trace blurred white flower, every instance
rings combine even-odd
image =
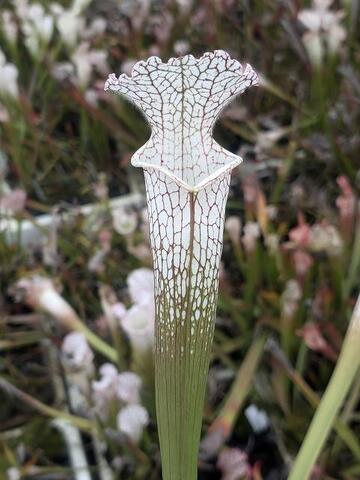
[[[43,47],[47,45],[51,38],[54,30],[54,20],[52,15],[46,13],[43,6],[37,3],[32,3],[27,9],[26,15],[22,19],[22,30],[25,36],[25,43],[29,50],[34,56],[38,55]]]
[[[54,21],[52,15],[46,14],[41,4],[35,4],[30,7],[29,12],[29,17],[32,21],[36,31],[41,39],[45,42],[49,42],[52,36],[54,28]]]
[[[51,3],[49,7],[49,10],[52,15],[56,18],[64,12],[64,7],[58,3]]]
[[[302,294],[302,290],[300,285],[297,280],[291,279],[286,284],[285,289],[282,294],[281,298],[282,304],[282,316],[285,318],[292,318],[296,312],[298,307],[298,303],[301,298]]]
[[[26,196],[26,192],[20,189],[14,189],[4,194],[0,193],[0,215],[11,215],[18,212],[22,211],[24,209],[27,195]]]
[[[226,219],[225,226],[225,230],[227,233],[231,241],[234,246],[238,247],[240,246],[241,226],[241,221],[239,217],[237,216],[230,216]]]
[[[86,23],[83,11],[89,2],[88,0],[75,1],[69,9],[64,9],[61,5],[55,4],[51,4],[51,10],[56,19],[56,25],[63,42],[68,48],[73,49],[80,39],[89,40],[95,36],[103,33],[106,29],[106,20],[101,17],[97,17],[92,20],[89,26],[86,26]]]
[[[118,207],[112,211],[112,216],[113,226],[116,232],[122,235],[129,235],[135,232],[138,223],[138,218],[136,212],[134,211],[127,210],[122,207]]]
[[[312,251],[317,252],[325,252],[331,256],[335,256],[339,255],[342,251],[343,247],[343,242],[339,232],[336,227],[332,225],[324,222],[313,225],[311,228],[310,240],[309,247]]]
[[[256,405],[252,404],[245,409],[245,415],[253,430],[257,433],[263,432],[269,428],[269,418],[264,410],[259,409]]]
[[[6,38],[9,43],[14,44],[16,43],[18,32],[18,28],[16,23],[14,17],[13,13],[9,10],[6,9],[1,12],[0,16],[1,22],[0,20],[1,30],[3,31]]]
[[[303,43],[306,50],[308,54],[311,64],[315,66],[321,66],[323,59],[324,53],[323,44],[319,34],[316,32],[310,32],[305,32],[302,38]]]
[[[278,214],[278,209],[275,205],[271,205],[271,204],[266,206],[266,211],[267,215],[270,220],[275,220]]]
[[[127,435],[132,442],[136,444],[140,441],[143,433],[143,429],[148,425],[149,421],[149,417],[148,413],[145,408],[139,405],[129,405],[121,409],[117,417],[117,422],[118,430],[123,433]]]
[[[260,236],[260,227],[258,223],[256,222],[247,222],[244,226],[244,232],[242,238],[242,242],[245,249],[248,253],[253,251],[255,249],[257,240]]]
[[[319,324],[312,322],[306,322],[302,328],[296,331],[296,334],[304,339],[305,344],[313,351],[324,352],[328,347],[328,343],[325,339],[321,331]]]
[[[116,395],[119,400],[126,404],[140,404],[140,391],[142,386],[142,382],[140,377],[136,374],[132,372],[122,372],[117,376],[116,383]]]
[[[299,215],[298,224],[289,231],[289,237],[292,243],[296,247],[306,247],[309,245],[311,234],[311,229],[310,225],[306,223],[302,215]]]
[[[119,302],[117,302],[110,306],[111,310],[111,314],[119,320],[123,318],[127,311],[126,308],[123,303]]]
[[[114,383],[116,379],[118,374],[118,370],[117,369],[113,364],[109,363],[104,363],[99,369],[100,377],[101,375],[101,380],[98,382],[94,382],[94,386],[96,384],[98,389],[99,388],[104,388],[102,389],[108,388]]]
[[[154,292],[154,275],[152,270],[144,268],[140,268],[133,271],[128,275],[127,282],[130,297],[134,305],[127,310],[122,303],[116,302],[112,307],[112,313],[120,322],[121,327],[127,335],[129,339],[135,355],[140,358],[153,350],[154,336],[155,315]]]
[[[98,235],[99,243],[99,248],[95,252],[88,262],[88,267],[89,271],[100,273],[100,272],[104,271],[105,267],[104,261],[106,257],[111,251],[111,243],[112,235],[110,231],[106,229],[101,229]]]
[[[99,173],[98,177],[95,182],[94,181],[93,188],[94,194],[99,201],[107,201],[109,197],[109,191],[107,183],[107,179],[106,174],[102,173]]]
[[[74,0],[72,6],[72,8],[75,12],[80,13],[84,11],[89,5],[92,1],[93,0]]]
[[[106,321],[111,331],[112,335],[116,335],[118,331],[119,326],[119,322],[122,317],[126,312],[126,307],[120,302],[119,302],[115,292],[109,285],[104,284],[100,284],[99,289],[99,294],[101,302],[102,309],[104,313]]]
[[[110,363],[104,363],[99,369],[100,379],[92,381],[92,388],[95,393],[104,396],[109,399],[115,397],[116,393],[116,380],[118,375],[118,371],[114,365]]]
[[[308,253],[307,252],[300,249],[298,249],[294,251],[293,256],[293,260],[296,273],[299,278],[304,277],[307,273],[313,264],[314,262],[312,256]]]
[[[48,266],[55,267],[59,265],[60,258],[58,252],[58,228],[61,222],[61,219],[56,208],[54,208],[51,215],[51,221],[48,232],[44,237],[42,244],[42,257],[44,264]]]
[[[111,405],[116,399],[116,381],[118,376],[118,372],[114,365],[109,363],[105,363],[100,367],[99,372],[100,377],[99,380],[93,380],[91,383],[92,398],[95,406],[95,410],[101,419],[105,420],[108,416]]]
[[[57,81],[62,82],[73,77],[75,70],[74,65],[69,62],[60,62],[54,64],[51,70],[52,75]]]
[[[104,261],[109,252],[109,249],[99,248],[89,260],[87,266],[88,270],[91,272],[99,273],[103,272],[105,268]]]
[[[344,27],[337,23],[333,23],[330,27],[326,36],[326,40],[328,48],[329,54],[333,55],[337,54],[341,45],[344,41],[346,38],[346,31]]]
[[[144,236],[145,241],[149,244],[150,244],[150,234],[149,219],[147,209],[143,209],[140,214],[141,222],[141,230]]]
[[[4,106],[0,104],[0,123],[5,123],[9,122],[10,118],[9,112],[8,111]]]
[[[85,22],[84,18],[77,13],[74,9],[65,10],[58,15],[56,22],[57,28],[60,34],[62,40],[67,47],[72,48],[75,46],[85,27]]]
[[[72,54],[71,59],[75,66],[76,72],[76,82],[79,87],[84,88],[89,84],[93,70],[99,71],[97,72],[104,74],[108,71],[107,60],[107,55],[105,51],[99,50],[91,50],[88,42],[82,42]]]
[[[142,382],[139,376],[132,372],[125,372],[119,373],[115,366],[109,363],[104,363],[99,370],[100,379],[91,382],[92,396],[97,412],[105,420],[112,405],[119,409],[120,404],[138,404],[140,401],[140,391],[142,386]]]
[[[62,345],[62,353],[65,363],[70,369],[79,370],[83,370],[92,372],[94,355],[92,351],[89,346],[84,334],[77,332],[71,332],[65,336]]]
[[[313,0],[313,8],[309,9],[304,9],[298,12],[298,18],[303,24],[307,29],[313,32],[317,32],[322,29],[327,30],[330,24],[334,22],[334,18],[335,14],[329,10],[333,0]]]
[[[265,236],[265,244],[271,254],[276,254],[274,253],[278,252],[280,240],[278,235],[275,233],[270,233]]]
[[[81,35],[82,39],[88,40],[92,38],[102,34],[106,31],[107,23],[105,19],[101,17],[95,17],[90,23],[83,31]]]
[[[131,300],[135,303],[147,303],[154,299],[154,273],[152,270],[145,268],[134,269],[127,277],[127,282],[129,293]]]
[[[14,98],[18,97],[18,85],[17,81],[18,75],[18,70],[16,66],[8,62],[7,64],[5,56],[0,49],[0,95],[9,96],[14,97]]]
[[[237,448],[224,448],[220,453],[217,463],[217,467],[222,473],[221,480],[239,480],[247,476],[250,468],[248,462],[248,458],[246,453],[241,450]]]
[[[224,264],[224,262],[220,262],[219,274],[220,290],[224,290],[225,291],[228,287],[228,278],[226,268]]]
[[[340,23],[345,13],[341,10],[336,11],[330,10],[333,0],[313,0],[313,8],[301,10],[298,15],[298,18],[308,31],[303,34],[303,42],[309,56],[311,63],[316,66],[321,66],[324,55],[324,48],[327,46],[329,53],[332,55],[337,53],[340,46],[346,37],[346,30]]]
[[[98,104],[99,95],[97,90],[93,89],[87,89],[84,94],[84,98],[87,103],[92,107],[96,108]]]
[[[190,43],[184,40],[180,40],[174,43],[174,53],[178,56],[183,56],[187,54],[190,50],[191,48]]]
[[[28,306],[45,312],[51,315],[65,327],[72,330],[78,326],[79,320],[75,311],[64,298],[60,295],[51,279],[44,277],[36,275],[20,279],[15,285],[15,296],[21,297]]]
[[[9,480],[20,480],[22,475],[19,469],[15,467],[11,467],[6,470],[6,479]]]
[[[28,10],[29,6],[28,5],[28,0],[12,0],[17,16],[21,19],[25,17],[26,17]]]
[[[270,150],[277,142],[281,138],[288,132],[288,128],[278,127],[271,130],[257,132],[256,139],[255,151],[258,152],[266,150]]]
[[[141,354],[152,350],[154,342],[155,311],[154,300],[137,304],[136,304],[131,307],[121,319],[121,326],[129,338],[132,347],[136,354]]]
[[[185,14],[184,15],[189,13],[193,5],[193,0],[176,0],[176,2],[180,10],[181,14]]]

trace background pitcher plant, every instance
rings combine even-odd
[[[257,75],[249,65],[243,66],[223,51],[215,51],[196,59],[190,55],[163,63],[156,57],[149,58],[147,62],[139,62],[134,66],[131,77],[110,75],[105,89],[125,95],[143,111],[152,128],[151,139],[132,157],[132,165],[144,168],[154,263],[156,316],[155,353],[157,419],[159,432],[164,479],[195,479],[197,475],[197,458],[201,427],[202,412],[216,312],[219,267],[222,245],[225,205],[228,194],[231,170],[243,160],[222,148],[212,137],[213,126],[219,113],[230,100],[258,81]]]

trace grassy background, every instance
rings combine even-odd
[[[132,61],[143,59],[154,53],[165,59],[183,52],[197,55],[222,47],[235,58],[250,63],[264,78],[263,84],[235,101],[217,122],[214,137],[227,148],[242,155],[245,161],[233,175],[227,214],[239,218],[244,225],[254,221],[260,230],[252,248],[246,248],[246,239],[225,234],[224,263],[214,349],[205,414],[204,436],[219,413],[230,391],[234,378],[253,342],[264,335],[268,339],[258,365],[251,375],[248,396],[238,408],[234,425],[229,426],[228,444],[246,450],[256,478],[273,479],[286,478],[287,465],[298,449],[314,411],[310,398],[323,393],[334,366],[359,287],[360,263],[360,227],[358,209],[360,182],[359,137],[360,64],[359,11],[356,1],[334,2],[332,9],[344,11],[340,22],[347,36],[331,56],[325,46],[325,30],[321,32],[324,54],[321,65],[312,64],[303,42],[305,30],[298,18],[298,12],[310,7],[308,1],[274,1],[200,0],[184,10],[174,1],[152,1],[144,14],[140,2],[93,1],[81,14],[88,31],[93,18],[102,17],[106,28],[86,38],[90,49],[107,52],[108,72],[92,68],[87,83],[80,86],[76,74],[59,81],[52,73],[59,62],[72,62],[81,34],[73,47],[67,46],[56,28],[49,41],[33,56],[27,48],[19,17],[14,12],[14,21],[20,30],[15,43],[10,43],[0,23],[0,46],[6,57],[18,70],[19,98],[11,99],[0,93],[0,103],[7,108],[9,120],[0,124],[0,155],[7,167],[0,176],[2,190],[19,188],[27,192],[26,207],[16,214],[18,219],[33,219],[43,212],[65,212],[72,206],[97,201],[97,212],[89,219],[78,215],[69,227],[62,223],[56,233],[56,262],[45,262],[43,249],[6,244],[4,233],[0,233],[0,375],[46,404],[64,405],[48,387],[54,371],[46,360],[47,342],[60,346],[62,334],[51,322],[36,321],[35,325],[13,323],[16,316],[31,313],[23,304],[14,303],[10,288],[18,278],[33,272],[49,275],[63,286],[62,294],[91,328],[106,338],[99,319],[102,313],[98,290],[99,282],[111,285],[121,298],[126,298],[126,276],[134,269],[148,264],[134,254],[126,238],[113,231],[106,198],[143,190],[142,175],[129,165],[130,155],[146,141],[150,132],[140,114],[124,100],[101,93],[106,73],[120,73]],[[0,418],[0,471],[22,466],[28,478],[46,478],[48,472],[70,479],[61,438],[52,431],[48,419],[9,395],[3,396]],[[358,378],[341,415],[348,441],[332,435],[319,461],[319,478],[360,479],[359,405],[360,383]],[[142,463],[121,442],[107,438],[109,461],[120,454],[131,460],[119,478],[159,478],[156,431],[153,422],[140,448],[147,460]],[[270,429],[257,435],[242,412],[251,403],[268,413]],[[104,230],[111,231],[111,247],[98,271],[89,270],[89,262],[101,247],[101,234]],[[201,463],[201,479],[221,478],[213,457]],[[144,242],[141,211],[137,206],[138,226],[132,241],[138,244]],[[302,252],[309,263],[306,273],[299,272]],[[0,12],[13,8],[13,1],[0,4]],[[346,215],[339,197],[354,208]],[[99,188],[105,185],[109,192],[99,200]],[[299,228],[312,239],[298,240]],[[338,177],[346,178],[348,187],[341,189]],[[35,477],[30,473],[33,464],[41,468]],[[96,465],[89,446],[89,463]],[[46,11],[50,13],[50,2],[43,2]],[[95,101],[89,104],[89,89]],[[132,365],[129,353],[125,361]]]

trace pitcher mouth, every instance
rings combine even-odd
[[[155,170],[162,173],[175,182],[179,186],[183,188],[190,193],[196,193],[202,190],[233,169],[240,164],[244,160],[240,157],[239,157],[215,170],[200,182],[194,185],[191,185],[165,167],[157,164],[149,163],[136,160],[132,160],[131,163],[134,167],[140,167],[146,170]]]
[[[141,60],[135,63],[129,76],[123,72],[118,78],[115,73],[110,74],[105,84],[104,89],[106,91],[111,90],[114,85],[118,84],[122,80],[127,80],[136,79],[136,77],[141,75],[145,69],[149,66],[157,68],[162,67],[177,67],[185,65],[189,67],[198,64],[207,59],[212,59],[215,57],[221,58],[226,61],[229,61],[238,68],[240,73],[244,73],[248,69],[253,69],[249,64],[241,64],[238,60],[231,58],[227,52],[223,50],[213,50],[215,51],[205,53],[198,58],[191,54],[178,57],[172,57],[167,60],[169,61],[162,61],[162,59],[156,56],[152,56],[145,60]],[[253,84],[253,85],[257,85],[259,81],[257,77]]]
[[[133,166],[160,172],[187,191],[198,192],[227,173],[242,162],[242,158],[228,151],[214,141],[212,133],[215,123],[221,112],[232,100],[251,86],[259,83],[258,76],[249,64],[242,64],[229,56],[227,52],[218,49],[213,52],[207,52],[199,58],[189,55],[177,58],[170,58],[166,63],[157,57],[151,57],[146,61],[140,61],[135,64],[129,77],[124,73],[117,78],[115,74],[110,75],[104,88],[124,95],[141,111],[152,129],[152,137],[133,156],[131,162]],[[186,140],[189,144],[184,151],[184,135],[182,131],[179,138],[172,138],[172,147],[161,151],[161,136],[168,122],[175,121],[176,116],[176,121],[187,122]],[[197,127],[203,131],[198,141],[192,141],[196,131],[188,127],[193,114],[196,119],[203,118]],[[197,144],[205,145],[205,135],[208,149],[202,148],[197,149]],[[186,98],[188,103],[179,100]]]

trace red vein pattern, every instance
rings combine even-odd
[[[163,467],[163,479],[190,480],[196,477],[196,460],[201,429],[201,418],[217,303],[219,266],[222,249],[225,206],[228,195],[231,169],[243,160],[222,148],[212,137],[213,126],[219,113],[232,98],[258,82],[257,75],[249,65],[243,66],[223,51],[214,51],[196,59],[191,55],[163,63],[156,56],[135,65],[131,77],[110,75],[104,89],[125,95],[143,111],[152,128],[152,134],[147,143],[133,155],[132,165],[144,167],[154,264],[155,280],[156,323],[155,353],[158,421]]]

